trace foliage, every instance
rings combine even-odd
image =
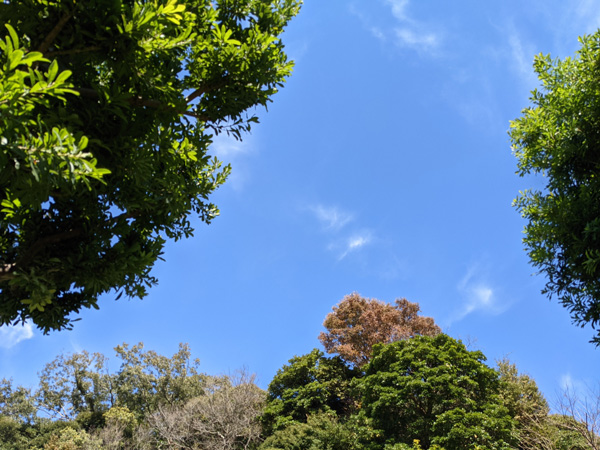
[[[73,420],[79,415],[86,414],[101,417],[104,411],[111,407],[114,401],[111,378],[106,369],[106,358],[101,354],[97,353],[90,355],[87,351],[68,356],[60,355],[53,361],[47,364],[40,374],[40,387],[36,393],[37,401],[43,408],[45,413],[56,419]]]
[[[159,404],[171,405],[182,404],[205,393],[209,377],[199,372],[199,360],[191,360],[191,353],[188,344],[181,344],[178,351],[171,358],[160,355],[153,351],[143,351],[143,343],[129,347],[126,343],[115,348],[118,357],[121,361],[121,365],[116,373],[110,373],[107,368],[107,357],[98,353],[91,355],[85,351],[68,356],[60,355],[53,361],[47,364],[40,375],[40,386],[36,394],[39,403],[48,415],[56,419],[67,420],[77,419],[84,428],[103,426],[106,418],[118,413],[115,406],[123,407],[139,420],[156,410]]]
[[[31,390],[21,386],[13,387],[12,380],[2,379],[0,382],[0,415],[4,417],[14,419],[16,422],[33,423],[37,410],[33,397],[31,394]]]
[[[356,437],[351,430],[339,422],[334,414],[330,414],[322,412],[307,417],[306,423],[295,422],[284,428],[277,431],[266,439],[260,447],[260,450],[363,450],[364,448],[358,441]]]
[[[525,450],[534,450],[539,449],[539,441],[540,425],[546,422],[548,418],[549,408],[547,401],[539,390],[534,380],[527,375],[519,373],[515,365],[505,359],[497,362],[500,378],[500,391],[499,395],[502,402],[516,422],[515,432],[519,442],[519,448]]]
[[[283,428],[293,421],[305,422],[309,415],[321,412],[331,413],[335,416],[346,417],[353,411],[356,405],[350,390],[351,380],[359,373],[354,369],[348,367],[341,358],[337,357],[330,358],[326,357],[318,349],[314,349],[311,353],[290,359],[288,365],[284,365],[277,373],[269,385],[267,392],[267,401],[262,418],[265,434],[268,436],[278,429]]]
[[[592,341],[600,345],[600,171],[600,64],[600,30],[594,34],[580,38],[581,47],[575,58],[552,60],[549,55],[538,55],[534,62],[534,68],[542,84],[542,89],[532,91],[531,106],[523,110],[523,116],[511,123],[510,137],[518,163],[518,175],[525,176],[532,174],[544,176],[545,188],[541,190],[531,189],[520,193],[514,203],[526,221],[524,243],[532,264],[548,277],[544,293],[557,298],[570,311],[573,321],[579,325],[590,324],[597,332]]]
[[[381,431],[383,439],[389,444],[402,443],[410,445],[417,438],[424,447],[436,444],[455,450],[479,447],[493,449],[509,449],[513,442],[512,433],[513,422],[498,396],[499,385],[498,374],[484,364],[485,358],[481,352],[468,352],[463,344],[442,333],[434,337],[419,336],[385,345],[375,345],[372,361],[365,367],[365,376],[357,381],[362,393],[362,414],[371,419],[374,428]]]
[[[261,432],[259,417],[264,403],[265,393],[254,384],[254,377],[241,372],[236,376],[223,378],[219,384],[211,386],[209,394],[192,399],[187,404],[175,406],[162,405],[152,414],[147,417],[146,424],[138,429],[138,439],[150,444],[152,448],[176,448],[214,450],[230,449],[243,450],[254,448],[259,441]]]
[[[362,298],[357,292],[345,297],[327,316],[323,324],[327,331],[320,334],[319,338],[328,353],[336,353],[348,362],[358,367],[365,365],[370,360],[373,344],[387,343],[420,335],[432,336],[441,332],[440,328],[435,324],[432,318],[419,316],[420,306],[416,303],[412,303],[404,299],[396,299],[394,306],[375,299]]]
[[[48,442],[44,445],[43,450],[103,450],[100,441],[91,437],[85,430],[76,430],[70,427],[65,427],[60,432],[53,434]]]
[[[299,0],[93,0],[21,0],[0,2],[0,55],[0,325],[30,320],[45,332],[72,327],[70,315],[85,307],[96,307],[99,295],[112,291],[132,297],[144,297],[147,288],[157,281],[149,274],[167,239],[187,237],[194,232],[190,221],[195,216],[208,224],[219,212],[208,196],[224,182],[230,170],[207,153],[214,134],[225,131],[238,139],[257,119],[248,109],[266,105],[292,71],[279,37],[288,21],[299,11]]]
[[[118,357],[121,361],[121,367],[114,377],[115,390],[118,401],[118,405],[126,407],[139,418],[151,413],[161,404],[172,405],[183,404],[191,399],[204,394],[211,378],[199,371],[200,362],[197,358],[192,361],[190,347],[186,344],[180,344],[179,349],[170,359],[153,351],[143,351],[143,342],[130,348],[126,343],[115,348]]]

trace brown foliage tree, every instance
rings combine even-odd
[[[373,344],[388,343],[409,338],[417,335],[432,336],[439,334],[441,330],[430,317],[419,316],[420,308],[418,303],[412,303],[405,299],[397,299],[394,305],[377,300],[361,297],[357,292],[344,297],[327,316],[323,324],[327,331],[320,334],[319,339],[328,353],[335,353],[358,368],[370,361]]]

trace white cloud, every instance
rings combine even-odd
[[[392,35],[396,44],[401,47],[410,48],[418,52],[430,53],[440,45],[441,41],[441,35],[437,32],[432,31],[431,27],[416,20],[408,15],[409,0],[385,0],[385,3],[390,6],[392,15],[396,20],[398,24],[393,30]]]
[[[250,177],[249,171],[244,163],[244,159],[247,158],[254,148],[252,141],[252,135],[249,134],[243,135],[243,141],[236,140],[234,137],[230,136],[225,133],[213,137],[213,142],[210,147],[210,153],[216,157],[225,164],[231,164],[232,169],[225,185],[230,187],[238,191],[242,189],[246,182]]]
[[[355,234],[348,238],[344,243],[342,247],[342,251],[338,257],[338,261],[344,259],[348,254],[357,250],[363,247],[368,244],[372,241],[372,237],[370,232],[366,231],[359,234]]]
[[[333,206],[324,206],[319,204],[308,208],[314,213],[316,217],[325,227],[327,229],[336,231],[342,228],[348,223],[353,220],[353,215]]]
[[[398,28],[394,30],[397,38],[398,38],[397,42],[399,46],[404,46],[420,48],[424,50],[432,50],[438,46],[439,42],[439,37],[435,34],[426,32],[421,34],[413,30],[406,28]]]
[[[495,293],[494,288],[479,275],[480,269],[478,266],[472,266],[467,273],[459,283],[457,289],[463,300],[458,312],[450,319],[450,323],[458,321],[473,313],[478,312],[490,315],[498,315],[504,312],[509,307],[508,303],[500,304],[497,300]]]
[[[369,27],[369,30],[374,37],[380,40],[384,41],[386,40],[386,36],[384,32],[378,27],[374,26],[370,26],[372,27]]]
[[[232,159],[243,154],[248,153],[249,147],[247,143],[237,140],[233,137],[229,136],[225,133],[213,137],[213,141],[211,148],[212,153],[220,159],[228,162]]]
[[[409,20],[406,14],[406,10],[409,4],[409,0],[387,0],[384,2],[391,6],[392,15],[398,20],[405,21]]]
[[[350,7],[350,11],[357,17],[358,17],[364,28],[368,30],[375,38],[384,42],[390,41],[395,43],[398,47],[409,48],[415,51],[430,54],[440,46],[441,42],[441,35],[439,32],[432,30],[432,27],[415,19],[408,14],[410,0],[383,0],[383,2],[390,10],[392,18],[392,26],[388,23],[384,25],[385,20],[381,19],[372,19],[370,14],[365,11],[358,9],[353,3]]]
[[[0,327],[0,347],[4,348],[9,349],[15,346],[19,343],[24,340],[31,339],[34,335],[32,327],[30,323],[25,323],[24,325],[20,325],[10,326],[5,325]]]
[[[509,51],[508,57],[510,66],[515,73],[526,86],[528,90],[532,89],[538,84],[538,80],[533,69],[533,59],[535,52],[532,45],[528,43],[525,43],[516,30],[514,26],[509,26],[507,30]]]

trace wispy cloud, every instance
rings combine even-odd
[[[336,206],[329,206],[321,204],[315,204],[306,208],[319,222],[322,226],[322,231],[326,234],[328,243],[325,248],[335,254],[339,262],[352,253],[354,253],[373,242],[373,233],[367,229],[348,226],[356,220],[355,214]]]
[[[220,159],[224,160],[228,160],[249,152],[249,145],[245,142],[240,141],[224,133],[213,137],[213,142],[211,146],[212,153]]]
[[[514,25],[509,25],[506,29],[506,34],[508,37],[508,50],[507,55],[509,66],[515,74],[525,86],[529,90],[533,89],[538,83],[537,77],[533,69],[533,59],[535,52],[533,45],[525,41],[518,33]]]
[[[586,387],[585,383],[581,381],[576,379],[569,373],[564,373],[560,378],[560,383],[559,381],[560,389],[563,391],[579,392],[584,391]]]
[[[252,135],[248,134],[243,136],[243,141],[236,140],[235,138],[224,133],[213,137],[213,141],[210,147],[210,153],[216,157],[225,164],[231,164],[232,168],[231,173],[227,181],[226,186],[230,186],[235,190],[241,190],[250,176],[246,167],[244,161],[252,152],[254,148],[252,140]]]
[[[326,229],[333,230],[339,230],[353,220],[353,215],[340,209],[340,208],[333,206],[325,206],[320,204],[309,207],[319,221],[323,224]]]
[[[15,346],[22,341],[29,339],[31,339],[34,335],[32,327],[30,323],[26,323],[23,325],[7,326],[5,325],[0,327],[0,347],[7,349],[9,349]]]
[[[439,43],[439,36],[433,33],[425,32],[419,33],[414,30],[406,28],[396,28],[395,33],[398,45],[416,48],[419,48],[426,51],[431,51],[438,47]]]
[[[365,231],[359,234],[355,234],[345,240],[338,257],[338,260],[342,260],[349,254],[369,244],[372,240],[372,236],[369,231]]]
[[[409,15],[410,0],[383,0],[383,3],[388,7],[393,19],[391,26],[382,24],[380,19],[376,23],[364,12],[352,5],[351,11],[359,18],[365,28],[370,31],[373,36],[378,39],[385,42],[390,41],[402,48],[407,48],[423,54],[432,54],[438,49],[442,42],[442,36],[439,30],[435,30],[429,25],[416,19]]]
[[[450,320],[450,322],[456,322],[461,320],[471,314],[477,312],[495,316],[504,312],[508,307],[508,303],[500,304],[498,301],[493,286],[485,280],[485,277],[480,274],[481,270],[479,266],[476,265],[471,267],[463,278],[458,284],[457,289],[463,300],[461,305],[456,314]]]
[[[409,20],[406,14],[406,10],[409,4],[409,0],[385,0],[385,3],[389,5],[391,8],[392,15],[397,19],[401,21],[405,21]]]

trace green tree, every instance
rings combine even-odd
[[[306,423],[300,422],[295,422],[284,428],[277,431],[266,439],[260,447],[260,450],[363,450],[364,448],[358,440],[356,435],[347,427],[340,423],[335,415],[322,412],[307,417]]]
[[[102,414],[112,406],[116,400],[113,383],[113,377],[108,373],[106,365],[106,357],[99,353],[90,354],[85,351],[68,356],[60,355],[46,365],[40,374],[39,388],[36,393],[37,401],[43,412],[54,419],[65,420],[74,420],[79,417],[86,425],[98,425],[98,421],[102,422]]]
[[[178,351],[170,358],[159,354],[151,350],[144,351],[143,342],[130,347],[127,343],[116,347],[117,356],[121,361],[121,366],[113,378],[118,405],[126,407],[140,419],[155,411],[159,405],[182,405],[194,398],[204,395],[208,387],[215,384],[214,378],[199,372],[200,360],[191,358],[191,351],[188,344],[180,344]]]
[[[322,412],[331,413],[339,417],[347,417],[354,411],[356,404],[350,388],[351,380],[360,373],[356,369],[349,368],[340,357],[325,357],[320,350],[314,349],[311,353],[290,359],[288,364],[278,371],[268,387],[267,394],[267,403],[262,416],[265,435],[271,435],[275,430],[283,428],[292,422],[306,422],[308,416]]]
[[[373,428],[381,431],[381,441],[391,445],[398,443],[411,445],[416,438],[425,448],[435,444],[454,450],[471,450],[477,446],[487,449],[510,449],[514,440],[512,435],[513,421],[498,396],[499,388],[498,373],[484,364],[485,358],[481,352],[468,351],[462,343],[443,334],[432,337],[419,336],[385,345],[375,345],[372,361],[365,367],[365,376],[358,380],[358,386],[362,392],[361,413],[372,421]]]
[[[0,2],[0,181],[0,325],[30,320],[45,332],[72,327],[72,313],[97,305],[99,295],[110,292],[143,298],[148,287],[156,283],[150,272],[166,241],[192,235],[191,219],[196,216],[208,224],[219,212],[208,196],[225,181],[230,170],[208,154],[213,135],[224,131],[239,139],[257,119],[250,109],[266,105],[291,72],[292,64],[286,58],[280,36],[288,21],[298,12],[300,0],[13,0]]]
[[[600,135],[600,30],[594,34],[580,38],[581,46],[575,58],[553,59],[548,55],[535,56],[534,68],[542,84],[542,88],[532,91],[531,106],[522,111],[523,116],[511,123],[510,135],[514,152],[518,160],[518,175],[543,175],[545,188],[522,191],[513,203],[526,220],[524,243],[532,264],[548,278],[543,293],[556,298],[569,310],[574,323],[581,326],[589,323],[596,332],[593,342],[600,344]]]
[[[20,423],[34,423],[37,413],[37,407],[34,398],[31,393],[31,390],[22,386],[13,387],[12,380],[2,379],[0,382],[0,415],[4,417],[10,418]]]
[[[192,399],[205,394],[208,387],[216,383],[213,378],[199,372],[199,360],[192,360],[188,344],[180,344],[179,350],[169,358],[150,350],[144,351],[143,342],[130,347],[126,344],[115,347],[117,357],[122,363],[115,373],[108,372],[106,356],[98,353],[91,355],[85,351],[66,356],[60,355],[53,361],[47,364],[40,374],[40,383],[36,395],[39,407],[54,419],[63,420],[76,420],[86,429],[104,426],[106,413],[116,406],[125,408],[140,421],[157,409],[159,405],[182,405]]]

